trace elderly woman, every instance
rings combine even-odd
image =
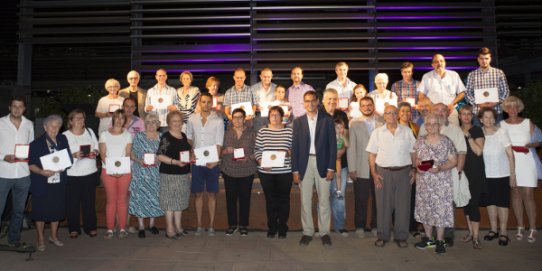
[[[292,185],[292,174],[291,169],[290,154],[292,143],[292,128],[286,128],[281,120],[284,116],[284,112],[280,106],[274,106],[270,108],[268,118],[269,124],[267,128],[260,129],[256,138],[254,153],[259,165],[258,169],[262,187],[264,191],[266,203],[267,221],[268,228],[267,237],[274,238],[278,231],[278,238],[282,239],[286,238],[288,228],[287,224],[289,215],[290,205],[290,193]],[[283,167],[263,168],[261,165],[262,154],[266,151],[281,151],[286,153],[286,159]]]
[[[180,112],[183,113],[183,123],[186,124],[188,119],[190,115],[194,113],[196,108],[198,99],[200,95],[200,90],[196,87],[191,85],[193,81],[193,77],[192,73],[188,71],[185,71],[181,73],[179,78],[182,85],[178,90],[177,88],[178,103],[177,107]]]
[[[468,105],[462,105],[459,111],[459,118],[461,125],[467,144],[467,151],[464,169],[464,173],[469,181],[469,187],[471,198],[467,206],[463,207],[468,226],[469,232],[463,239],[464,243],[472,241],[473,248],[477,249],[481,249],[479,238],[480,209],[481,199],[487,191],[484,160],[482,154],[485,141],[484,134],[481,128],[472,124],[473,119],[472,106]]]
[[[186,151],[190,151],[191,147],[185,134],[181,132],[183,125],[183,114],[178,111],[168,113],[166,121],[168,125],[169,131],[162,135],[157,152],[160,163],[159,171],[160,175],[160,193],[159,200],[161,209],[165,212],[166,218],[166,238],[176,240],[189,233],[182,228],[181,222],[182,211],[188,207],[189,201],[191,183],[190,180],[190,164],[180,161],[180,152]]]
[[[81,233],[80,219],[82,218],[84,232],[91,237],[97,236],[97,221],[95,204],[96,196],[96,185],[99,184],[99,175],[96,163],[96,156],[98,152],[98,143],[97,138],[92,130],[85,127],[85,112],[80,109],[76,109],[68,114],[68,122],[67,126],[68,130],[63,133],[67,138],[74,160],[73,166],[67,170],[68,181],[66,188],[66,213],[70,238],[77,238]]]
[[[30,191],[32,194],[32,211],[31,218],[35,221],[38,239],[37,246],[37,251],[45,251],[45,245],[44,228],[46,222],[50,222],[51,228],[51,234],[48,238],[49,242],[59,247],[65,245],[58,237],[58,229],[59,221],[65,218],[66,194],[66,188],[67,178],[66,171],[58,172],[43,169],[40,157],[59,151],[66,149],[70,155],[70,159],[72,159],[68,141],[64,135],[59,133],[62,123],[62,118],[57,115],[50,115],[44,121],[44,125],[45,133],[31,143],[29,153],[29,166],[31,173],[31,182]]]
[[[362,116],[359,105],[359,101],[361,98],[366,96],[368,92],[363,84],[358,84],[354,87],[353,92],[353,94],[351,98],[350,106],[348,111],[348,115],[349,119],[353,119]]]
[[[155,218],[165,215],[159,204],[159,195],[160,189],[159,168],[156,158],[152,161],[145,162],[145,155],[150,154],[151,158],[157,152],[160,140],[160,134],[158,131],[160,124],[157,114],[150,113],[145,116],[145,132],[140,132],[136,134],[133,143],[131,159],[135,162],[132,164],[132,179],[130,185],[129,213],[134,216],[138,217],[139,230],[138,234],[139,238],[145,238],[144,218],[150,218],[149,225],[149,229],[152,234],[158,234],[159,230],[154,226]]]
[[[257,165],[254,156],[255,135],[253,129],[245,125],[246,114],[244,110],[239,108],[232,111],[232,118],[233,126],[226,131],[222,153],[222,162],[221,166],[226,195],[228,223],[229,227],[225,234],[231,237],[238,229],[242,237],[248,235],[248,229],[251,193],[254,176]],[[234,149],[244,149],[244,158],[233,160]]]
[[[422,249],[432,246],[436,243],[435,253],[446,253],[444,242],[444,231],[445,227],[454,227],[453,190],[453,183],[451,170],[455,167],[457,163],[455,147],[450,139],[440,134],[440,128],[445,121],[434,114],[429,114],[425,120],[427,135],[418,138],[414,147],[416,156],[416,164],[418,168],[418,173],[416,177],[416,188],[415,219],[424,225],[425,235],[420,242],[416,244],[416,247]],[[435,243],[432,239],[433,226],[435,227],[437,235]],[[429,168],[422,168],[429,160],[431,164]]]
[[[515,163],[511,140],[506,130],[495,125],[495,121],[497,117],[496,111],[490,108],[482,108],[479,112],[478,116],[482,123],[485,140],[483,151],[486,179],[488,194],[484,204],[486,204],[491,228],[488,234],[484,236],[484,240],[490,241],[498,237],[499,241],[498,244],[505,247],[509,241],[507,234],[507,228],[510,199],[510,188],[516,187]],[[500,230],[497,237],[497,228],[500,224]],[[497,225],[497,218],[499,222]]]
[[[126,117],[124,111],[120,109],[114,112],[112,116],[112,127],[100,134],[99,143],[99,149],[103,167],[102,169],[101,176],[106,195],[106,222],[107,230],[103,239],[110,239],[114,236],[113,231],[114,230],[115,218],[118,218],[118,222],[120,230],[119,238],[125,238],[129,236],[126,230],[126,224],[128,212],[128,201],[129,187],[132,173],[120,174],[116,174],[108,173],[106,169],[106,158],[110,158],[131,157],[132,139],[130,134],[123,128],[126,121]]]
[[[97,107],[95,112],[95,116],[100,119],[98,131],[98,135],[105,131],[110,127],[111,121],[111,116],[114,111],[121,108],[123,103],[124,98],[120,97],[118,94],[120,87],[120,83],[115,79],[111,78],[106,81],[105,88],[109,94],[100,99],[98,102]]]
[[[533,122],[526,118],[518,116],[524,110],[524,104],[520,99],[514,96],[509,96],[503,103],[504,112],[508,113],[508,118],[500,122],[500,126],[507,131],[513,146],[516,169],[515,167],[517,187],[512,188],[512,207],[518,226],[516,237],[518,241],[523,239],[524,224],[523,215],[523,206],[525,206],[525,210],[527,214],[530,228],[530,231],[527,239],[530,244],[536,242],[536,204],[534,198],[534,190],[537,186],[537,170],[535,161],[532,152],[541,144],[538,142],[531,143],[531,139],[534,134],[535,126]]]
[[[398,99],[397,95],[386,88],[388,84],[389,79],[387,73],[378,73],[375,77],[375,84],[377,89],[372,91],[367,95],[372,98],[373,98],[375,106],[375,112],[379,115],[383,115],[385,107],[391,105],[397,106]]]

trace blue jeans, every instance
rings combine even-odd
[[[5,207],[6,199],[10,190],[12,194],[12,202],[13,208],[8,233],[8,244],[16,244],[20,242],[21,236],[20,232],[21,230],[23,220],[25,205],[30,185],[30,177],[28,176],[23,178],[13,179],[0,178],[0,209],[3,213]]]
[[[341,168],[341,190],[343,197],[342,199],[336,199],[336,183],[337,179],[336,177],[331,181],[330,186],[330,200],[333,220],[334,230],[336,233],[340,230],[344,229],[345,219],[346,218],[345,201],[346,188],[348,175],[348,168]]]

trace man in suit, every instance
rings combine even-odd
[[[318,110],[318,99],[315,91],[308,91],[303,96],[303,102],[306,114],[294,120],[293,129],[292,156],[292,170],[294,183],[298,183],[301,191],[301,217],[303,229],[303,235],[299,243],[302,246],[306,246],[312,241],[312,237],[315,231],[312,216],[312,204],[313,186],[316,187],[318,198],[318,227],[323,246],[331,246],[331,240],[329,235],[330,223],[329,182],[334,178],[337,149],[336,144],[336,138],[333,119],[326,113]]]

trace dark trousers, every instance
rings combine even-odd
[[[269,232],[277,233],[277,231],[281,233],[286,233],[288,229],[287,222],[288,222],[290,207],[290,195],[292,184],[292,173],[276,174],[267,174],[259,172],[259,175],[262,187],[265,195],[267,218],[267,223]]]
[[[246,177],[231,177],[223,173],[226,197],[228,221],[228,226],[237,226],[244,227],[248,226],[249,222],[250,203],[252,186],[254,177],[254,174]]]
[[[372,209],[371,211],[370,228],[376,228],[376,212],[375,187],[374,182],[370,179],[358,178],[353,182],[354,186],[354,198],[355,210],[354,221],[356,229],[363,229],[367,227],[367,217],[369,205],[369,200],[371,200]]]
[[[84,231],[88,233],[97,229],[97,223],[95,203],[96,199],[96,183],[100,176],[96,173],[84,176],[68,176],[68,182],[66,186],[66,213],[69,232],[81,232],[80,218],[82,217]]]
[[[418,230],[418,225],[420,225],[420,223],[416,221],[414,217],[415,207],[416,186],[416,185],[414,182],[411,186],[411,202],[410,215],[410,219],[409,228],[410,232],[417,232]]]

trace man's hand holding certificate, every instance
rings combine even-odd
[[[209,163],[215,163],[219,161],[218,153],[216,145],[210,145],[212,146],[203,147],[194,149],[194,153],[196,158],[196,165],[201,166],[206,166],[208,162]]]
[[[498,103],[499,101],[498,89],[496,88],[485,88],[483,89],[476,89],[474,90],[475,98],[475,103],[477,104],[492,103]]]
[[[27,162],[29,161],[28,156],[29,158],[29,144],[16,144],[15,147],[14,154],[14,158],[15,162]]]
[[[252,104],[249,102],[244,102],[242,103],[232,104],[231,107],[231,111],[232,113],[235,109],[240,108],[244,110],[247,116],[253,116],[254,114],[253,107],[252,109]]]

